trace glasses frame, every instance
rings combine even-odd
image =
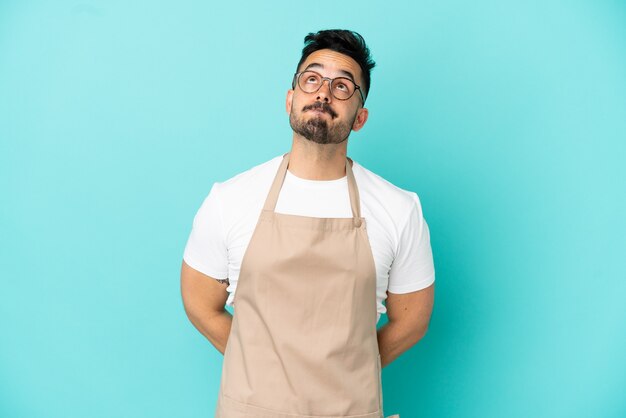
[[[324,83],[324,80],[329,80],[329,86],[330,92],[334,99],[345,101],[349,99],[354,96],[354,93],[358,90],[360,94],[363,105],[365,102],[365,98],[362,91],[361,87],[353,80],[347,77],[336,77],[334,78],[324,77],[319,73],[315,71],[311,70],[306,70],[299,72],[295,73],[292,82],[292,90],[297,85],[302,89],[299,84],[300,76],[305,72],[311,72],[316,74],[320,76],[321,82],[319,86],[315,91],[310,92],[302,91],[308,94],[312,94],[317,92],[321,88]],[[344,99],[338,98],[334,95],[332,87],[333,82],[338,79],[346,79],[351,81],[355,85],[355,89],[352,94],[348,97]]]

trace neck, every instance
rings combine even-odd
[[[301,137],[294,133],[288,168],[289,172],[298,177],[310,180],[334,180],[346,176],[345,165],[347,150],[347,141],[337,144],[318,144]]]

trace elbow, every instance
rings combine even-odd
[[[202,322],[206,325],[210,324],[213,320],[213,319],[226,311],[225,307],[220,308],[222,309],[215,308],[207,304],[206,301],[200,298],[192,296],[182,297],[183,307],[186,315],[191,322],[195,324]]]
[[[426,335],[428,328],[428,324],[424,324],[415,328],[412,334],[413,336],[413,342],[414,344],[420,341]]]
[[[424,338],[427,333],[429,326],[429,321],[424,321],[426,322],[421,322],[417,324],[413,327],[412,338],[414,344],[421,340],[423,338]]]
[[[426,334],[428,330],[429,326],[429,324],[427,323],[420,328],[420,339],[422,339]]]

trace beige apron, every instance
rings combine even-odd
[[[234,300],[234,316],[224,355],[222,375],[216,413],[216,418],[337,418],[342,417],[383,418],[382,402],[381,365],[376,332],[376,271],[364,221],[361,217],[358,190],[350,164],[346,158],[346,172],[353,218],[319,218],[282,214],[274,211],[289,163],[289,152],[282,160],[243,259]]]

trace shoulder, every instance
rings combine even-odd
[[[371,171],[355,161],[353,167],[354,174],[358,185],[361,199],[364,205],[373,206],[386,212],[397,223],[403,223],[413,211],[417,211],[420,217],[422,214],[422,209],[419,197],[415,192],[403,189],[397,186],[375,173]]]
[[[213,186],[214,191],[219,195],[219,199],[227,201],[234,199],[240,199],[246,195],[253,196],[261,192],[268,187],[275,174],[282,160],[282,154],[267,161],[257,165],[230,178],[220,182],[216,182]]]

